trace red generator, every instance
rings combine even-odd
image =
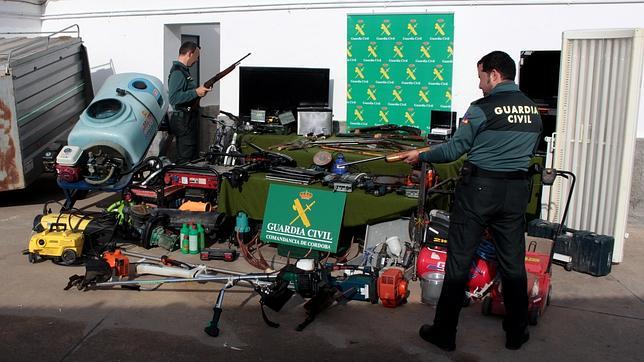
[[[536,325],[539,319],[545,310],[546,306],[550,304],[551,288],[551,273],[549,269],[551,264],[551,258],[552,240],[533,237],[528,237],[531,239],[529,243],[529,251],[526,252],[525,263],[527,275],[528,299],[528,321],[530,325]],[[505,315],[505,310],[502,292],[502,283],[497,278],[488,297],[483,300],[482,307],[482,313],[485,315]],[[538,251],[537,243],[540,247]]]
[[[530,325],[536,325],[550,302],[551,296],[551,281],[552,275],[551,271],[554,249],[554,241],[562,232],[576,180],[574,173],[547,168],[541,171],[543,185],[552,185],[557,176],[562,176],[570,181],[570,186],[566,203],[559,227],[552,240],[543,238],[526,236],[527,248],[525,260],[525,264],[527,275],[528,305],[528,321]],[[488,297],[483,300],[481,312],[485,315],[505,315],[505,310],[502,293],[502,286],[500,281],[496,281]]]

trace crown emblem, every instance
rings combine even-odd
[[[310,192],[308,191],[304,191],[299,193],[300,198],[304,200],[308,200],[312,198],[313,196],[314,195]]]

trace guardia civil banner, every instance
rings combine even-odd
[[[281,244],[328,252],[336,252],[347,193],[333,192],[326,190],[310,189],[294,186],[271,184],[266,204],[261,235],[261,239],[266,242],[273,242]]]
[[[347,126],[351,128],[389,124],[414,126],[424,131],[429,131],[431,110],[451,110],[452,96],[451,86],[452,82],[454,43],[454,14],[385,14],[349,15],[347,22],[347,117]]]

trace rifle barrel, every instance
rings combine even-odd
[[[383,159],[387,162],[397,162],[402,159],[402,155],[409,151],[402,151],[400,152],[394,153],[384,156],[382,156],[366,159],[344,163],[342,164],[345,166],[363,163]],[[416,149],[419,153],[421,153],[429,151],[430,147],[424,147]]]

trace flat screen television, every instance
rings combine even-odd
[[[456,112],[447,111],[439,110],[431,110],[430,115],[430,128],[442,128],[455,129],[457,120],[457,116]]]
[[[244,121],[250,120],[251,110],[262,110],[266,112],[266,116],[276,116],[286,111],[292,111],[297,118],[297,107],[329,108],[329,68],[295,68],[273,67],[245,67],[241,66],[239,76],[239,116]]]
[[[519,80],[518,82],[520,90],[540,106],[543,129],[538,146],[537,151],[542,152],[547,152],[547,145],[544,138],[553,134],[556,130],[556,115],[560,68],[561,51],[557,50],[540,50],[536,51],[522,51],[519,66]]]
[[[519,66],[519,80],[518,82],[520,90],[537,103],[549,107],[556,108],[558,94],[560,62],[561,51],[545,51],[522,51]]]

